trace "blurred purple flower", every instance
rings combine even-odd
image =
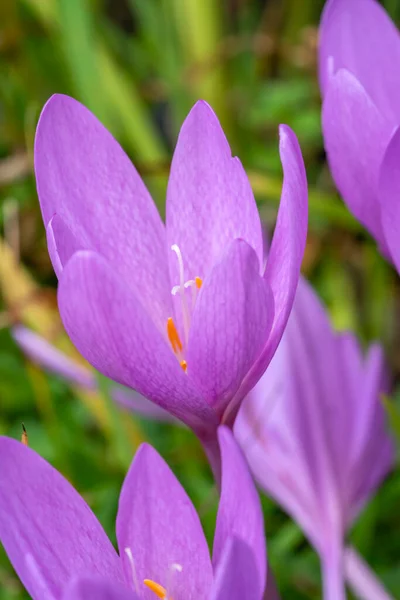
[[[321,557],[326,600],[339,600],[344,599],[343,566],[344,535],[362,508],[390,469],[394,456],[392,443],[385,429],[384,411],[379,397],[386,384],[382,353],[379,346],[373,344],[364,358],[354,335],[333,332],[323,307],[309,285],[303,280],[299,284],[293,309],[284,336],[267,372],[247,397],[238,415],[234,430],[256,478],[264,490],[279,502],[298,523]],[[388,596],[369,596],[379,598]]]
[[[20,325],[13,327],[11,331],[13,337],[18,345],[27,357],[40,367],[59,376],[74,386],[89,390],[98,390],[98,384],[95,372],[79,364],[50,343],[44,338],[28,328]],[[111,384],[109,391],[111,398],[122,407],[142,416],[160,421],[178,422],[171,414],[133,390],[115,384]]]
[[[37,600],[115,600],[167,598],[177,600],[262,600],[265,585],[267,564],[262,512],[258,495],[243,456],[229,430],[222,426],[218,433],[222,457],[222,487],[214,540],[212,562],[198,515],[186,493],[164,461],[152,447],[146,444],[142,445],[136,454],[121,490],[116,526],[119,554],[115,550],[101,526],[81,496],[57,471],[31,449],[10,438],[0,437],[1,468],[0,473],[0,539],[18,575],[30,595]]]
[[[319,64],[320,83],[323,99],[322,124],[326,151],[334,180],[350,210],[376,239],[382,251],[391,258],[400,272],[400,89],[400,37],[398,31],[382,7],[374,0],[328,0],[323,13],[320,29]]]
[[[280,151],[284,172],[282,196],[275,234],[265,269],[263,263],[263,242],[259,216],[250,185],[239,160],[234,158],[216,116],[205,102],[197,102],[182,127],[173,158],[167,193],[166,226],[162,221],[145,185],[121,147],[87,109],[69,97],[57,95],[51,98],[42,112],[35,141],[35,167],[38,191],[47,232],[49,252],[59,280],[58,298],[60,313],[69,336],[78,349],[93,366],[113,380],[135,389],[190,426],[201,438],[215,440],[216,427],[222,422],[231,425],[242,399],[264,372],[276,349],[292,306],[305,244],[307,223],[307,187],[303,161],[296,137],[287,126],[280,127]]]

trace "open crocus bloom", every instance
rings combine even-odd
[[[58,298],[60,311],[66,330],[79,351],[101,372],[118,382],[135,389],[192,427],[199,436],[215,432],[219,422],[231,423],[241,400],[265,370],[279,342],[292,305],[305,243],[307,223],[307,189],[303,161],[296,137],[287,126],[280,127],[280,150],[284,171],[283,191],[276,229],[268,261],[264,267],[262,234],[258,212],[248,180],[239,160],[234,158],[216,116],[205,102],[197,102],[182,127],[173,158],[167,192],[166,225],[162,220],[143,182],[120,146],[87,109],[69,97],[58,95],[50,99],[42,112],[35,141],[35,171],[42,212],[47,231],[49,252],[59,280]]]
[[[300,280],[293,309],[284,336],[268,370],[243,403],[235,424],[235,434],[260,485],[286,509],[299,524],[320,555],[323,566],[326,599],[335,600],[344,598],[342,570],[342,555],[344,534],[368,499],[387,473],[394,458],[392,443],[385,429],[383,408],[379,396],[385,388],[385,376],[381,348],[373,345],[364,358],[355,338],[350,334],[338,334],[333,331],[323,307],[308,284]]]
[[[334,180],[347,205],[353,213],[375,238],[385,254],[391,257],[397,268],[400,271],[400,110],[400,38],[399,33],[381,5],[374,0],[328,0],[321,19],[319,57],[320,82],[323,99],[322,122],[325,146]]]
[[[114,549],[98,521],[80,495],[57,471],[31,449],[10,438],[0,437],[0,540],[22,582],[34,600],[123,600],[134,599],[153,600],[157,598],[173,600],[262,600],[266,580],[266,551],[262,513],[258,495],[244,459],[230,431],[222,426],[218,431],[222,460],[222,487],[214,540],[212,562],[197,513],[186,493],[164,461],[151,446],[144,444],[139,448],[122,487],[116,525],[119,554]]]

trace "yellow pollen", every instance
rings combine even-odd
[[[169,317],[167,321],[167,334],[173,350],[175,354],[182,351],[183,347],[177,330],[172,317]]]
[[[195,278],[195,283],[197,288],[200,289],[202,285],[202,283],[203,283],[201,278],[197,276]]]
[[[180,363],[180,365],[184,372],[188,371],[187,370],[187,362],[185,360],[181,360]]]
[[[163,600],[167,597],[167,592],[165,588],[159,584],[158,584],[152,580],[146,579],[143,582],[151,591],[155,593],[157,597]]]

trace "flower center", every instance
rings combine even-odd
[[[182,573],[183,567],[178,563],[172,563],[169,567],[166,579],[167,579],[167,588],[165,588],[161,585],[150,579],[144,579],[143,582],[156,596],[162,600],[173,600],[172,596],[170,596],[167,590],[171,590],[173,586],[173,578],[176,573]],[[131,549],[127,546],[124,551],[128,559],[131,568],[133,584],[137,595],[140,595],[139,584],[135,563]]]
[[[179,284],[174,286],[171,291],[173,296],[179,296],[181,303],[181,307],[184,335],[184,343],[183,345],[176,326],[172,317],[167,318],[167,333],[172,349],[178,360],[182,368],[186,373],[187,367],[187,363],[184,357],[184,344],[186,347],[188,341],[190,324],[190,316],[195,304],[198,292],[202,285],[202,279],[197,276],[193,279],[185,280],[184,268],[182,254],[178,245],[173,244],[170,249],[176,254],[179,267]],[[188,289],[192,289],[191,307],[189,306],[188,293]]]
[[[156,596],[162,600],[173,600],[172,596],[170,596],[166,588],[155,582],[149,579],[145,579],[143,582],[150,590],[154,592]],[[174,574],[182,572],[182,565],[177,563],[173,563],[169,568],[168,583],[168,589],[172,589],[172,581]]]

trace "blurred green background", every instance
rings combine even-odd
[[[181,480],[198,507],[207,533],[211,541],[218,498],[200,445],[186,429],[126,415],[113,407],[107,397],[107,385],[99,395],[72,388],[55,376],[46,375],[24,358],[10,336],[10,326],[21,321],[73,356],[77,356],[63,332],[56,309],[56,281],[48,256],[32,171],[32,153],[35,128],[41,108],[52,92],[64,92],[84,102],[115,135],[135,162],[162,211],[171,154],[179,128],[193,102],[204,97],[215,109],[231,142],[233,153],[239,155],[250,177],[263,219],[272,228],[280,196],[281,180],[277,128],[280,122],[289,124],[298,135],[306,163],[310,188],[310,223],[304,270],[327,304],[336,327],[356,330],[364,342],[380,338],[385,345],[395,382],[400,372],[400,289],[398,277],[378,253],[374,244],[338,198],[325,163],[320,126],[320,101],[316,70],[317,27],[323,4],[321,0],[2,0],[0,4],[0,222],[2,233],[0,255],[0,433],[20,438],[22,421],[27,427],[31,446],[54,464],[81,491],[114,540],[114,522],[120,484],[137,445],[146,438],[162,453]],[[393,472],[365,510],[350,535],[353,542],[396,597],[400,597],[400,471]],[[284,599],[321,598],[318,560],[295,525],[271,501],[263,497],[269,554]],[[26,596],[4,554],[0,548],[0,600],[19,599]],[[400,17],[400,0],[386,0],[385,5],[397,23]],[[394,425],[400,421],[393,403],[390,418]]]

